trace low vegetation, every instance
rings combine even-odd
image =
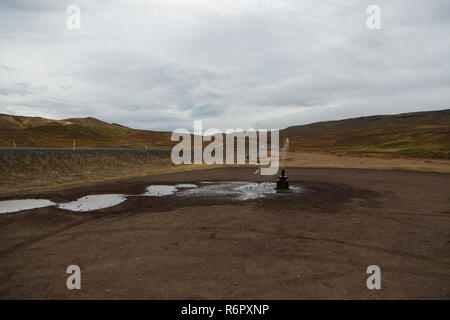
[[[301,152],[312,152],[348,156],[363,156],[387,158],[435,158],[450,159],[450,109],[441,111],[419,112],[395,115],[374,116],[334,121],[322,122],[306,125],[290,127],[280,131],[280,138],[288,137],[291,142],[291,150]],[[111,124],[92,118],[56,120],[40,118],[0,115],[0,147],[37,147],[62,147],[71,148],[75,140],[77,148],[90,147],[103,148],[107,147],[116,148],[161,148],[170,149],[176,142],[170,141],[171,132],[164,132],[132,129],[116,124]]]
[[[0,193],[4,193],[22,190],[43,188],[83,182],[97,181],[109,178],[115,178],[124,176],[149,174],[172,170],[172,166],[168,152],[139,150],[132,151],[128,150],[78,150],[74,151],[68,150],[0,150]]]
[[[76,148],[136,148],[140,149],[153,148],[170,148],[174,143],[170,141],[170,132],[164,132],[133,129],[116,124],[107,123],[94,118],[88,118],[56,120],[41,118],[0,115],[0,147],[12,147],[15,145],[18,147],[61,147],[72,148],[75,140]]]
[[[39,189],[122,177],[212,167],[202,165],[174,166],[170,159],[170,149],[176,142],[170,141],[170,132],[162,132],[131,129],[117,124],[111,124],[92,118],[58,120],[4,115],[0,115],[0,146],[9,148],[0,150],[0,194],[24,190]],[[280,131],[280,138],[288,137],[290,141],[290,157],[286,163],[290,166],[398,169],[443,172],[449,172],[450,146],[450,110],[422,112],[388,116],[377,116],[326,122],[291,127]],[[64,147],[68,149],[23,149],[19,147]],[[111,150],[99,149],[78,149],[81,148],[116,148]],[[77,149],[71,151],[75,140]],[[20,148],[11,149],[15,145]]]
[[[290,127],[281,131],[280,136],[290,138],[292,150],[302,152],[317,152],[343,156],[365,156],[383,158],[433,158],[450,159],[450,110],[419,112],[396,115],[363,117],[338,121],[321,122],[308,125]]]

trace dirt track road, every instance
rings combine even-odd
[[[288,168],[290,183],[303,187],[304,192],[274,196],[241,202],[224,197],[198,197],[186,198],[173,195],[158,198],[134,197],[115,207],[90,213],[72,213],[53,207],[0,215],[0,299],[28,298],[61,299],[122,298],[145,299],[315,299],[431,298],[450,299],[450,174],[377,170]],[[87,194],[112,193],[140,194],[150,184],[194,183],[204,181],[254,180],[252,168],[224,168],[144,177],[31,194],[14,196],[47,198],[56,201],[74,200]],[[66,285],[66,267],[73,264],[81,267],[81,290],[67,290]],[[366,286],[366,267],[375,264],[381,267],[381,290],[368,290]]]

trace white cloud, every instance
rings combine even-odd
[[[0,112],[58,118],[90,116],[138,128],[171,130],[180,127],[191,128],[194,120],[204,120],[204,126],[220,128],[280,127],[317,121],[366,115],[449,108],[450,83],[450,42],[447,37],[450,32],[450,3],[446,0],[377,0],[382,10],[382,31],[369,31],[366,27],[366,7],[374,3],[364,0],[335,1],[255,0],[232,1],[210,0],[95,1],[79,0],[73,2],[81,7],[81,31],[69,31],[66,27],[66,3],[62,1],[5,1],[0,2]]]

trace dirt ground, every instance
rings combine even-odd
[[[0,299],[245,299],[450,299],[450,175],[443,173],[357,169],[315,168],[287,168],[291,185],[302,187],[303,192],[271,195],[264,198],[242,201],[224,197],[182,197],[175,195],[163,197],[132,197],[118,206],[89,213],[74,213],[51,207],[0,215]],[[88,194],[112,193],[141,194],[149,184],[194,183],[204,181],[254,181],[253,168],[220,168],[209,170],[182,172],[118,180],[37,193],[23,193],[1,197],[5,199],[30,197],[62,201],[74,200]],[[81,290],[68,290],[66,286],[66,267],[74,264],[81,267]],[[381,269],[381,290],[367,290],[368,265],[378,265]]]

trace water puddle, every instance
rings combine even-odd
[[[276,194],[276,183],[248,183],[236,187],[232,190],[240,194],[235,199],[242,200],[249,200],[258,198],[263,197],[268,194]]]
[[[170,195],[174,193],[177,189],[176,186],[164,185],[154,185],[147,187],[146,192],[146,193],[143,194],[143,196],[158,196],[156,197]]]
[[[105,194],[103,195],[89,195],[81,198],[75,201],[59,204],[57,206],[62,209],[73,211],[78,211],[80,212],[97,210],[110,207],[115,206],[127,200],[127,196],[119,194]]]
[[[195,188],[199,187],[195,184],[179,184],[175,186],[178,189]]]
[[[55,204],[55,203],[51,201],[43,199],[23,199],[19,200],[8,200],[0,201],[0,213],[10,213],[39,208],[56,205]]]
[[[216,197],[225,196],[230,196],[234,199],[239,200],[250,200],[264,197],[271,194],[276,194],[276,183],[271,183],[267,182],[257,183],[241,182],[234,181],[230,182],[215,183],[209,182],[202,182],[200,187],[195,189],[184,190],[177,192],[177,196],[218,196]],[[296,192],[301,189],[297,187],[291,187],[291,192]]]
[[[141,196],[157,196],[157,197],[170,195],[173,194],[179,190],[190,189],[196,188],[199,187],[195,184],[179,184],[174,186],[168,185],[152,185],[148,187],[147,186],[146,192]]]
[[[209,196],[217,197],[226,196],[238,200],[250,200],[265,197],[272,194],[276,194],[276,184],[267,182],[255,183],[240,181],[230,181],[228,182],[202,182],[198,185],[194,184],[162,185],[152,185],[147,187],[145,193],[138,196],[160,197],[174,194],[178,196],[190,197]],[[129,196],[121,194],[105,194],[101,195],[88,195],[74,201],[58,204],[48,200],[42,199],[6,200],[0,202],[0,213],[9,213],[55,205],[61,209],[80,212],[91,211],[112,207],[125,202]],[[297,192],[302,189],[299,187],[291,186],[291,192]]]

